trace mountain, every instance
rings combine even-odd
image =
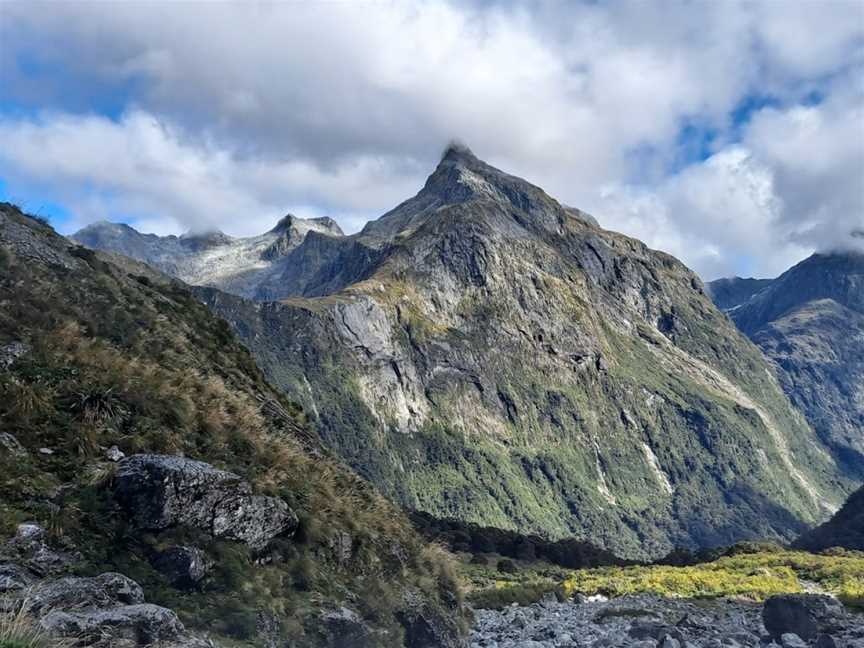
[[[834,547],[840,547],[853,550],[864,551],[864,486],[852,495],[840,510],[827,522],[807,532],[795,541],[793,546],[811,551],[821,551]]]
[[[864,253],[816,254],[801,262],[728,311],[734,321],[761,349],[771,361],[783,387],[791,400],[806,416],[809,422],[845,472],[859,480],[864,479]]]
[[[142,234],[124,224],[115,224],[103,221],[87,226],[71,238],[90,248],[108,250],[142,261],[190,284],[219,286],[234,293],[254,298],[268,295],[264,287],[270,277],[279,276],[288,262],[287,258],[310,234],[330,238],[337,238],[345,236],[336,222],[329,218],[303,219],[287,214],[272,230],[258,236],[243,238],[232,238],[220,232],[161,237],[151,234]]]
[[[463,646],[459,631],[464,622],[458,587],[443,553],[416,534],[404,514],[323,450],[299,410],[266,380],[224,321],[214,316],[181,283],[128,258],[99,253],[73,243],[11,205],[0,202],[0,579],[5,611],[21,596],[41,627],[57,635],[104,635],[98,645],[133,646],[161,639],[159,646],[192,648],[216,645],[180,633],[207,633],[221,645],[323,647]]]
[[[719,279],[706,284],[706,291],[718,307],[724,310],[732,309],[748,300],[754,295],[770,285],[774,281],[770,279],[762,279],[733,277]]]
[[[285,295],[278,300],[251,301],[225,285],[195,289],[200,298],[231,324],[270,380],[302,405],[326,444],[394,501],[437,516],[556,539],[576,535],[628,557],[664,556],[675,546],[719,545],[757,536],[790,539],[837,508],[851,487],[819,440],[787,400],[765,358],[710,301],[698,277],[672,257],[619,234],[602,230],[588,215],[560,204],[538,187],[485,164],[464,147],[450,147],[420,192],[352,237],[309,236],[288,255],[280,283],[268,277],[267,293]]]

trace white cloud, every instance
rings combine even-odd
[[[861,98],[850,89],[864,68],[864,10],[859,2],[657,2],[544,3],[531,8],[503,3],[115,3],[109,12],[101,3],[4,3],[0,10],[0,88],[24,113],[0,118],[0,134],[15,145],[0,149],[0,173],[12,186],[49,194],[73,209],[81,222],[104,215],[124,215],[164,231],[213,226],[237,233],[257,232],[287,210],[331,214],[352,229],[407,197],[419,188],[445,142],[457,136],[494,164],[536,182],[564,201],[594,211],[601,222],[673,252],[707,276],[738,271],[764,274],[830,241],[829,230],[861,218],[861,201],[855,195]],[[715,132],[713,157],[680,170],[682,123],[694,123]],[[731,123],[733,110],[753,94],[772,94],[780,105],[760,111],[744,131]],[[801,103],[815,90],[827,97],[816,107]]]

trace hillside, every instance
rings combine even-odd
[[[757,536],[790,539],[837,508],[851,486],[812,431],[790,405],[761,354],[709,300],[698,277],[673,258],[632,239],[603,230],[577,210],[564,207],[539,188],[485,164],[466,149],[451,146],[421,191],[355,235],[339,238],[309,235],[292,253],[277,289],[288,296],[278,301],[254,302],[209,286],[196,293],[238,332],[270,380],[302,404],[325,443],[384,493],[409,508],[477,524],[560,538],[576,535],[628,557],[662,556],[675,546],[719,545]]]
[[[27,605],[43,626],[59,634],[95,634],[113,648],[175,637],[180,631],[209,636],[225,646],[342,646],[347,636],[355,646],[459,646],[463,615],[457,587],[445,556],[418,536],[402,513],[320,448],[300,411],[270,386],[224,322],[215,317],[180,284],[135,262],[90,251],[54,233],[50,228],[6,203],[0,205],[0,526],[0,592],[7,598],[29,592]],[[176,646],[206,646],[190,635]]]
[[[842,508],[827,522],[807,532],[795,541],[793,546],[810,551],[821,551],[835,547],[840,547],[853,550],[864,551],[864,486],[850,496]]]
[[[864,480],[864,255],[854,253],[814,254],[771,282],[770,286],[731,309],[729,313],[733,320],[761,349],[771,361],[785,391],[794,404],[800,409],[846,473]]]

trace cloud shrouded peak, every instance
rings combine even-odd
[[[505,2],[266,4],[127,3],[106,10],[99,3],[5,3],[0,9],[0,175],[8,195],[31,204],[58,203],[70,214],[65,231],[101,218],[129,221],[139,229],[165,234],[218,229],[234,236],[264,231],[288,211],[303,217],[333,216],[349,233],[416,193],[454,136],[466,140],[482,160],[540,186],[560,200],[595,214],[603,225],[626,232],[677,255],[709,278],[722,274],[774,274],[814,249],[858,243],[850,233],[864,226],[862,91],[864,10],[858,1],[827,3],[545,3],[531,12]]]

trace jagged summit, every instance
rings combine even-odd
[[[540,188],[521,178],[508,174],[480,159],[464,144],[451,144],[445,150],[437,167],[428,178],[419,193],[376,220],[368,223],[361,232],[361,238],[378,247],[400,235],[409,234],[440,214],[442,209],[476,201],[484,202],[486,212],[491,208],[501,214],[522,215],[516,218],[551,231],[558,231],[568,211]],[[499,225],[507,225],[507,221],[500,221]]]
[[[314,230],[333,235],[340,236],[344,236],[344,233],[336,221],[329,217],[321,217],[306,219],[300,218],[290,213],[283,216],[270,231],[270,233],[281,235],[292,228],[301,229],[305,231]]]

